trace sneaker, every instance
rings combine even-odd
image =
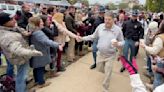
[[[49,77],[52,78],[60,76],[60,74],[55,71],[50,71],[50,73]]]
[[[40,88],[46,87],[50,85],[52,83],[50,82],[44,82],[46,83],[39,85],[38,83],[37,87]]]
[[[64,72],[66,70],[65,67],[61,67],[57,69],[57,72]]]
[[[125,68],[123,66],[120,70],[120,74],[121,73],[125,71]]]
[[[90,69],[95,69],[96,68],[96,64],[92,64],[94,65],[91,65]]]
[[[81,50],[79,53],[79,56],[84,56],[84,54]]]
[[[27,92],[36,92],[36,89],[31,89]]]

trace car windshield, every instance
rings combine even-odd
[[[9,5],[8,8],[10,10],[14,10],[14,6]]]
[[[6,8],[6,5],[1,5],[1,9],[4,10],[6,10],[7,6]]]

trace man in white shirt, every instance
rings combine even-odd
[[[97,57],[97,65],[96,69],[100,72],[105,73],[105,78],[103,82],[103,92],[109,92],[109,85],[112,72],[113,62],[116,55],[116,47],[120,47],[122,46],[124,41],[123,34],[121,30],[118,26],[114,24],[114,17],[113,13],[107,11],[105,14],[105,20],[104,18],[105,23],[100,24],[96,29],[96,30],[92,35],[86,36],[80,39],[87,41],[90,40],[94,41],[93,40],[98,38],[98,42],[97,46],[98,50]]]

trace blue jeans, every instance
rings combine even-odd
[[[7,59],[7,65],[6,74],[11,77],[14,77],[14,65],[12,65]]]
[[[37,68],[34,68],[33,70],[33,74],[35,82],[36,83],[40,85],[44,84],[45,83],[44,76],[45,70],[44,72],[45,68],[46,67],[41,67]]]
[[[132,62],[132,58],[135,56],[136,47],[135,46],[135,41],[134,41],[130,39],[127,39],[126,38],[125,43],[123,50],[123,54],[127,60],[130,60],[128,61]],[[130,50],[130,59],[128,58],[129,52],[129,48]]]
[[[29,62],[26,63],[22,65],[17,65],[17,69],[16,82],[16,92],[27,92],[26,85],[26,81],[29,68]]]
[[[147,55],[147,64],[148,70],[148,74],[150,74],[150,76],[153,76],[152,67],[151,59],[149,55]]]
[[[98,39],[94,40],[93,43],[92,50],[93,48],[92,52],[94,61],[94,64],[96,64],[97,52],[98,51],[97,47]]]
[[[164,79],[162,74],[157,72],[155,72],[154,75],[154,80],[153,85],[154,89],[164,83]],[[164,64],[162,63],[157,63],[157,67],[162,68],[164,68]]]

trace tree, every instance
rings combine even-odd
[[[88,0],[81,0],[81,3],[85,4],[83,5],[89,6],[89,4]]]
[[[77,1],[78,0],[66,0],[71,4],[75,4]]]
[[[162,0],[146,0],[146,9],[149,11],[155,12],[159,12],[164,11],[164,6],[163,5],[164,1]]]
[[[109,3],[109,9],[112,10],[116,10],[117,8],[117,6],[113,3]]]
[[[133,8],[135,10],[142,10],[140,11],[144,10],[144,6],[142,5],[134,5]]]
[[[128,3],[120,3],[119,6],[120,9],[124,9],[128,8]]]

